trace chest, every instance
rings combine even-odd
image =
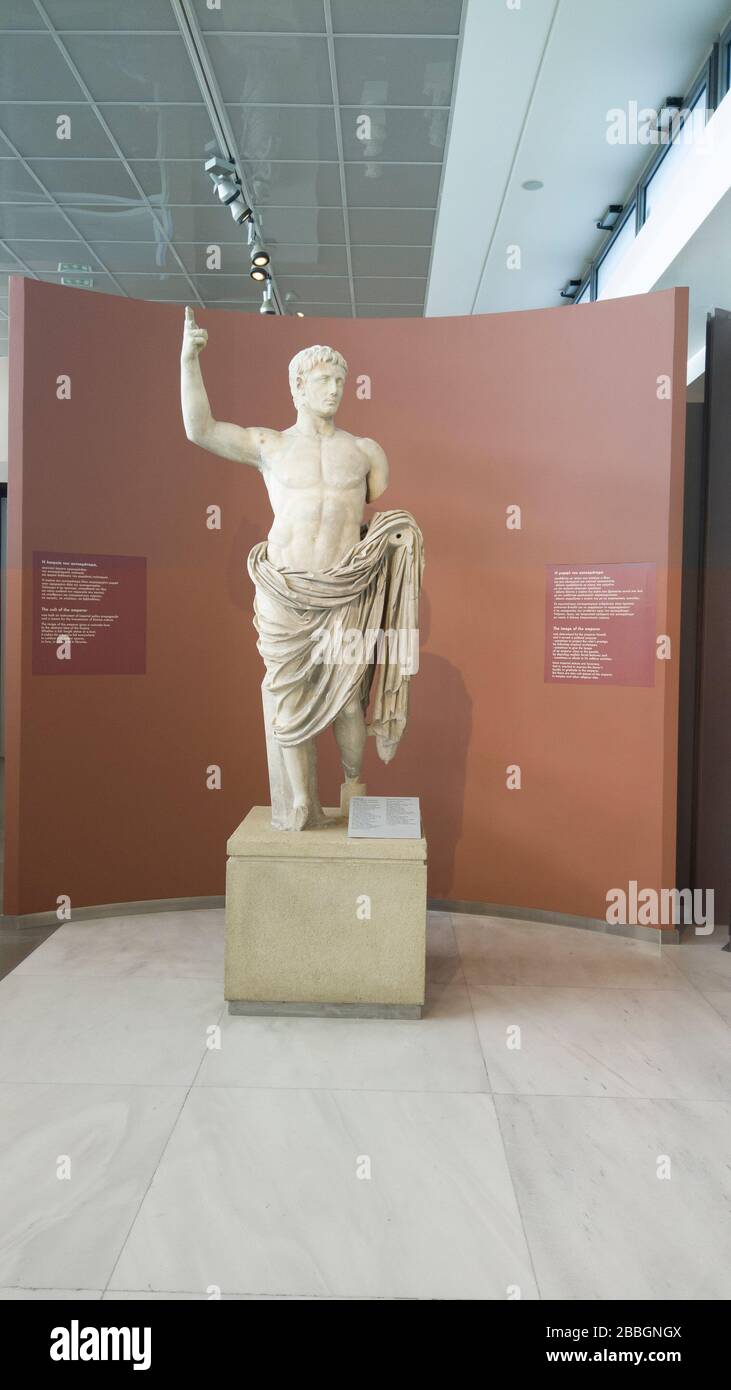
[[[282,441],[273,458],[266,461],[278,482],[288,488],[311,488],[319,485],[336,490],[353,488],[361,485],[368,471],[368,460],[350,436],[337,435],[327,439],[312,439],[304,437],[287,437]]]

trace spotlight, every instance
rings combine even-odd
[[[254,281],[261,282],[267,281],[269,277],[268,273],[264,266],[254,265],[250,271],[250,276]]]
[[[271,278],[267,276],[267,282],[263,294],[262,301],[259,312],[263,315],[272,315],[276,314],[276,309],[272,300],[272,295]]]
[[[295,316],[300,317],[304,317],[305,315],[303,311],[299,310],[298,309]]]
[[[213,182],[217,194],[221,202],[227,205],[239,196],[240,188],[235,167],[231,162],[221,157],[215,156],[206,161],[204,168]]]
[[[596,224],[597,229],[602,230],[610,230],[614,228],[619,216],[623,210],[623,205],[617,204],[610,204],[607,208],[599,220]]]
[[[258,242],[254,244],[251,255],[251,261],[253,266],[258,267],[266,267],[270,262],[270,256],[267,250]]]
[[[252,211],[246,204],[239,189],[238,197],[230,203],[230,207],[231,213],[236,223],[240,225],[251,220],[253,215]]]

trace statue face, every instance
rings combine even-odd
[[[315,365],[306,375],[302,382],[301,391],[301,401],[314,414],[322,418],[330,418],[335,415],[342,398],[345,381],[345,373],[339,365],[327,361]]]

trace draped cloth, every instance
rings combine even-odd
[[[418,604],[424,561],[422,535],[413,517],[406,511],[376,512],[359,541],[332,567],[316,573],[277,568],[267,559],[267,542],[256,544],[248,556],[248,572],[256,587],[253,621],[259,635],[257,645],[266,666],[265,686],[275,700],[273,735],[282,747],[295,746],[312,739],[329,726],[355,695],[366,713],[373,686],[373,700],[367,732],[376,737],[379,755],[389,762],[407,723],[409,679],[418,666]]]

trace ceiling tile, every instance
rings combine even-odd
[[[114,157],[115,151],[93,111],[88,105],[67,103],[61,112],[57,103],[43,102],[38,104],[1,102],[0,107],[0,130],[7,135],[22,155],[30,159],[35,157],[72,158],[102,156]],[[59,131],[64,138],[58,139]],[[65,138],[66,129],[70,138]]]
[[[7,250],[4,245],[0,245],[0,272],[12,272],[16,273],[22,269],[13,250],[13,243],[7,243]]]
[[[303,162],[299,163],[281,163],[261,161],[254,163],[244,163],[243,171],[251,192],[254,207],[258,209],[266,205],[289,208],[294,206],[340,208],[342,204],[341,188],[339,168],[337,164]]]
[[[296,294],[299,301],[311,301],[350,304],[349,284],[347,277],[303,276],[290,276],[281,274],[275,264],[275,275],[280,292],[285,293],[290,290]]]
[[[333,108],[299,106],[295,108],[259,105],[243,106],[230,103],[227,109],[239,155],[246,160],[266,159],[289,160],[337,160],[338,154]]]
[[[235,300],[222,300],[207,303],[207,307],[217,310],[221,310],[233,312],[254,313],[259,313],[259,303],[245,303]],[[200,310],[196,310],[197,315]]]
[[[68,225],[59,211],[49,204],[41,204],[34,206],[15,204],[6,204],[0,208],[0,233],[4,238],[67,239],[69,235]]]
[[[88,292],[99,292],[106,293],[118,296],[122,293],[109,276],[100,271],[94,270],[93,275],[93,289],[88,290]],[[38,278],[49,283],[60,284],[63,277],[59,274],[52,274],[48,273],[39,276]]]
[[[224,0],[219,9],[211,10],[205,0],[191,0],[202,32],[209,32],[238,30],[242,31],[325,32],[323,0]]]
[[[257,222],[263,236],[275,242],[306,244],[317,243],[330,244],[344,242],[345,237],[342,211],[335,209],[302,208],[281,210],[264,208],[258,211]]]
[[[8,242],[10,249],[17,254],[30,269],[42,275],[58,272],[59,263],[82,264],[92,266],[97,273],[103,268],[82,241],[58,241],[47,243],[30,241],[16,241]],[[114,268],[107,265],[107,269]]]
[[[2,40],[2,95],[4,100],[45,101],[59,102],[78,101],[83,98],[83,93],[52,37],[45,32],[37,34],[4,34]]]
[[[296,308],[302,311],[307,318],[321,317],[326,318],[340,318],[351,317],[351,310],[350,305],[321,302],[314,303],[308,302],[298,302]]]
[[[72,160],[36,159],[28,163],[37,176],[59,204],[75,204],[103,202],[139,203],[140,196],[121,161],[115,159],[105,160]]]
[[[154,102],[167,101],[197,102],[200,98],[198,86],[180,34],[150,35],[111,34],[66,34],[63,41],[95,100],[102,101]]]
[[[227,34],[208,34],[206,44],[224,101],[240,103],[284,103],[293,104],[332,103],[332,92],[327,45],[325,38],[302,38],[285,35],[244,37]]]
[[[392,277],[375,277],[371,278],[354,278],[355,297],[357,306],[382,303],[407,304],[423,304],[426,291],[426,280],[422,278]]]
[[[440,162],[443,157],[449,114],[447,109],[414,107],[410,109],[345,107],[340,111],[345,160],[364,163],[375,160],[394,162]],[[363,123],[367,115],[369,126]]]
[[[423,310],[421,306],[415,305],[399,305],[386,303],[378,305],[360,305],[357,309],[356,316],[363,318],[405,318],[422,316]]]
[[[277,276],[284,275],[347,275],[347,258],[344,244],[331,246],[306,244],[300,245],[273,244],[269,246]]]
[[[116,205],[89,207],[68,207],[64,209],[77,230],[90,242],[114,239],[133,241],[155,241],[161,239],[161,232],[154,219],[144,204]]]
[[[108,29],[147,30],[152,29],[177,30],[169,0],[123,0],[119,3],[112,3],[108,0],[44,0],[44,6],[53,25],[59,30],[89,30]]]
[[[209,251],[216,243],[188,244],[179,241],[175,243],[177,252],[189,272],[194,275],[205,274],[226,276],[248,274],[250,267],[250,253],[246,243],[243,239],[240,244],[234,243],[217,244],[220,255],[220,267],[216,270],[211,270]]]
[[[201,104],[164,106],[147,103],[133,106],[105,102],[99,107],[123,153],[129,160],[150,158],[161,159],[198,157],[202,162],[219,149],[206,108]]]
[[[214,200],[214,187],[204,168],[205,159],[130,161],[131,168],[150,200],[156,204],[177,204],[182,205],[197,204],[219,206]],[[230,213],[221,206],[221,212],[231,221]]]
[[[114,273],[121,272],[133,273],[137,272],[150,273],[165,271],[180,273],[180,267],[169,244],[163,240],[134,243],[111,240],[91,243],[92,249],[99,257],[108,270]]]
[[[23,29],[44,29],[42,20],[33,6],[28,4],[28,0],[3,0],[0,10],[0,31]]]
[[[434,213],[430,211],[405,211],[401,209],[362,209],[348,212],[351,238],[354,243],[401,245],[431,245],[434,217]]]
[[[334,32],[361,33],[433,33],[457,35],[459,31],[462,0],[431,0],[425,4],[423,0],[369,0],[365,5],[362,0],[332,0],[332,17]]]
[[[116,276],[126,295],[135,298],[154,300],[165,300],[184,303],[190,301],[191,292],[190,285],[185,276],[181,274],[166,274],[143,276],[120,274]]]
[[[458,41],[452,38],[342,38],[334,40],[340,102],[347,104],[390,105],[449,105]]]
[[[387,246],[380,247],[355,245],[352,249],[353,274],[357,276],[381,275],[386,276],[408,276],[412,275],[427,277],[431,251],[431,247]]]
[[[367,165],[348,163],[345,167],[347,201],[349,208],[367,207],[406,208],[436,208],[438,197],[441,169],[441,165],[396,165],[373,163]]]
[[[46,196],[39,188],[36,182],[27,172],[19,160],[9,156],[9,158],[0,158],[0,203],[27,203],[47,201]],[[8,148],[0,140],[0,153]],[[0,215],[0,235],[4,226]]]
[[[262,287],[251,280],[247,269],[243,274],[229,275],[210,273],[194,277],[194,283],[201,297],[205,300],[221,300],[261,301]]]

